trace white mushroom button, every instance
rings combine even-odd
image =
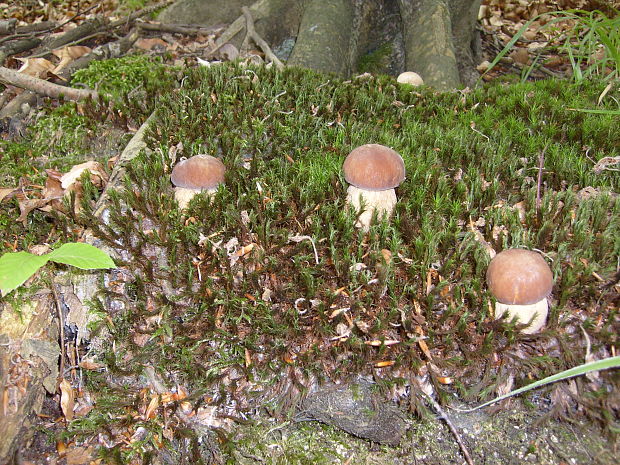
[[[377,144],[368,144],[355,148],[347,157],[343,165],[343,169],[346,181],[351,185],[348,189],[346,203],[360,213],[355,226],[368,230],[375,211],[378,218],[391,216],[396,200],[395,188],[405,179],[405,168],[403,160],[397,152],[387,147]]]
[[[500,318],[506,315],[508,320],[516,319],[517,323],[530,324],[521,331],[527,334],[536,333],[545,325],[548,313],[548,303],[547,298],[550,294],[553,286],[553,274],[543,257],[538,253],[532,251],[520,249],[506,249],[495,256],[488,267],[486,277],[489,290],[496,300],[495,317]]]
[[[413,86],[420,86],[424,84],[424,82],[421,76],[414,72],[408,71],[400,74],[397,78],[397,82],[403,84],[409,84]]]
[[[175,188],[175,197],[181,209],[185,209],[193,197],[199,193],[203,193],[212,194],[216,192],[218,185],[223,183],[226,169],[223,163],[219,159],[209,155],[198,155],[177,163],[174,167],[171,174],[171,181]]]

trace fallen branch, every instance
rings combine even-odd
[[[62,96],[67,99],[76,101],[90,98],[95,99],[99,97],[96,91],[84,89],[76,89],[56,84],[21,73],[15,71],[4,67],[0,67],[0,81],[50,97],[55,98]]]
[[[0,35],[6,34],[10,34],[14,33],[15,27],[17,22],[17,18],[10,18],[12,19],[4,20],[0,20]]]
[[[33,54],[29,57],[38,57],[43,56],[49,53],[53,50],[60,48],[70,43],[72,43],[85,37],[104,30],[108,27],[109,23],[105,18],[97,16],[91,20],[87,21],[59,36],[46,41],[40,47],[33,51]]]
[[[244,6],[242,9],[243,14],[245,18],[246,22],[247,35],[252,38],[257,45],[262,49],[268,59],[274,63],[277,69],[281,70],[284,68],[284,64],[273,53],[270,48],[266,41],[256,32],[254,26],[254,22],[250,12],[248,8]]]
[[[41,44],[42,40],[38,38],[35,37],[13,41],[4,46],[0,47],[0,65],[2,65],[7,57],[32,49],[36,47]]]
[[[214,46],[205,53],[205,57],[210,57],[226,43],[228,42],[244,28],[246,22],[245,18],[242,14],[232,23],[216,41]],[[254,15],[255,19],[260,19],[266,15],[266,8],[268,5],[268,0],[257,0],[249,9]]]

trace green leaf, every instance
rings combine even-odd
[[[95,269],[114,268],[116,265],[107,253],[89,244],[83,243],[67,243],[47,255],[48,259],[55,262],[70,265],[82,269]]]
[[[7,253],[0,257],[0,292],[3,297],[21,285],[37,271],[41,267],[46,264],[49,259],[49,255],[38,256],[24,251],[13,253]]]

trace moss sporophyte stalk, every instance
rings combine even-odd
[[[229,64],[185,72],[182,88],[161,97],[155,117],[146,134],[147,147],[128,165],[124,188],[112,195],[105,223],[89,214],[95,234],[118,252],[127,272],[101,292],[100,307],[110,315],[109,337],[115,340],[116,353],[102,352],[112,372],[128,373],[147,363],[171,385],[179,384],[208,400],[208,406],[232,412],[246,412],[265,404],[271,413],[284,412],[306,392],[322,382],[371,376],[385,395],[416,411],[421,403],[413,389],[400,395],[413,376],[426,374],[441,395],[455,392],[468,401],[489,399],[498,383],[512,372],[518,385],[573,366],[585,348],[584,328],[593,347],[606,348],[615,343],[618,326],[614,297],[593,274],[610,280],[620,251],[618,177],[609,172],[593,173],[585,147],[595,147],[599,156],[615,154],[613,118],[569,111],[565,108],[591,105],[605,86],[592,82],[575,85],[550,81],[512,86],[494,85],[474,91],[438,94],[429,89],[413,90],[387,77],[364,76],[347,82],[292,67],[280,72]],[[522,334],[518,323],[494,319],[492,298],[485,283],[489,247],[538,249],[549,259],[555,280],[547,326],[539,335]],[[347,184],[341,166],[352,149],[368,143],[388,146],[402,156],[406,174],[391,218],[378,219],[365,231],[355,227],[355,210],[345,208]],[[202,153],[216,157],[226,168],[224,183],[209,195],[198,195],[180,212],[169,177],[176,162]],[[548,142],[541,196],[537,203],[538,154]],[[593,413],[616,393],[599,393],[586,405]],[[584,397],[591,387],[577,379]],[[583,195],[584,188],[594,189],[595,195]]]

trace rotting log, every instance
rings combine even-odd
[[[58,360],[60,353],[58,342],[58,325],[55,317],[56,313],[55,302],[50,292],[43,291],[26,300],[16,304],[0,303],[0,387],[2,395],[2,408],[0,408],[0,464],[12,463],[12,458],[16,452],[28,438],[31,421],[31,413],[40,411],[46,392],[52,393],[56,391],[58,375]]]

